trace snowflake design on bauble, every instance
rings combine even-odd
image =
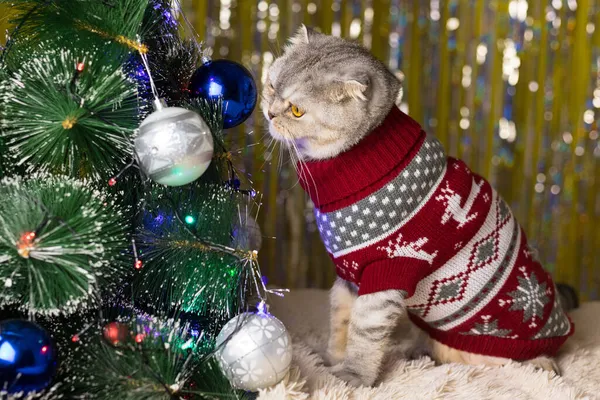
[[[258,380],[259,376],[263,374],[262,368],[257,368],[257,362],[254,360],[247,362],[244,360],[242,360],[239,367],[236,368],[235,372],[240,378],[243,382],[247,382],[251,381],[255,382]]]
[[[272,324],[270,319],[266,318],[253,318],[250,323],[252,325],[248,328],[250,335],[251,333],[256,340],[261,340],[263,335],[268,339],[272,339],[276,331],[276,327]]]
[[[286,359],[291,356],[290,355],[289,341],[288,336],[284,334],[277,340],[277,344],[281,347],[277,347],[276,354],[281,357],[281,359]]]
[[[512,300],[499,300],[500,307],[510,303],[510,311],[523,311],[523,323],[532,320],[528,327],[532,328],[537,327],[537,318],[543,317],[544,307],[550,300],[549,297],[551,290],[545,282],[540,283],[534,272],[527,276],[526,268],[522,267],[518,269],[523,273],[523,277],[517,277],[519,282],[516,290],[508,293]]]

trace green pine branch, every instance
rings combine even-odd
[[[11,164],[7,155],[9,152],[2,134],[2,125],[0,122],[0,180],[10,172]],[[8,73],[5,66],[2,64],[0,64],[0,95],[5,92],[8,80]],[[0,101],[0,115],[5,115],[5,112],[2,101]]]
[[[6,178],[0,182],[0,284],[3,289],[0,295],[0,305],[15,304],[32,313],[49,314],[72,313],[98,300],[102,290],[110,292],[126,270],[122,257],[127,248],[126,223],[122,218],[122,213],[112,200],[83,182],[64,177],[43,175],[35,175],[24,178]]]
[[[120,68],[112,66],[102,54],[102,49],[86,50],[55,49],[49,42],[37,57],[26,62],[8,79],[2,98],[4,116],[2,122],[2,134],[5,143],[17,158],[17,165],[26,165],[32,170],[67,174],[74,177],[108,178],[121,168],[132,155],[132,145],[129,137],[137,127],[139,119],[135,84],[128,79]]]
[[[242,195],[223,184],[232,178],[234,171],[223,135],[222,103],[188,98],[187,86],[202,54],[196,42],[178,37],[179,24],[169,16],[170,0],[0,0],[14,7],[16,29],[0,59],[0,176],[27,168],[28,178],[4,179],[0,186],[0,305],[18,306],[22,311],[41,314],[40,319],[58,340],[62,359],[58,378],[41,398],[198,399],[244,398],[243,394],[233,389],[211,356],[215,336],[226,321],[247,307],[251,279],[256,278],[248,250],[233,248],[232,231],[240,219],[238,213]],[[140,54],[147,54],[158,92],[171,104],[198,111],[212,129],[216,154],[207,172],[197,181],[182,188],[167,188],[147,182],[133,167],[120,176],[109,196],[74,178],[89,178],[88,182],[105,181],[133,159],[131,137],[146,114],[149,88],[141,79],[131,80],[140,70]],[[134,310],[141,307],[159,314],[179,317],[183,311],[206,322],[199,337],[190,337],[188,330],[172,320],[165,324],[153,318],[150,325]],[[128,316],[132,333],[126,342],[114,346],[102,340],[102,328],[107,322],[124,317],[119,312]],[[130,243],[127,233],[135,234],[142,269],[134,272],[126,261]],[[123,282],[134,273],[134,282]]]
[[[201,315],[209,313],[216,318],[227,320],[236,314],[241,306],[238,292],[242,273],[239,259],[224,252],[214,251],[206,247],[206,242],[229,247],[232,240],[231,235],[239,199],[236,194],[224,186],[196,182],[182,188],[169,188],[153,185],[146,209],[143,227],[138,230],[137,240],[140,256],[144,265],[134,285],[134,293],[137,299],[145,299],[149,306],[167,311],[175,307],[186,312],[193,312]]]
[[[9,47],[10,52],[28,53],[32,44],[49,41],[54,41],[58,47],[69,47],[73,40],[79,40],[92,45],[100,45],[108,40],[134,53],[145,48],[139,46],[143,35],[143,19],[150,0],[9,0],[0,0],[0,4],[7,3],[11,6],[13,13],[12,24],[19,28],[13,33]]]
[[[86,384],[88,391],[85,398],[137,400],[172,400],[188,398],[201,399],[245,399],[243,392],[233,389],[210,355],[206,356],[201,350],[206,341],[201,333],[197,336],[193,336],[188,325],[172,320],[162,321],[156,318],[135,318],[129,323],[130,333],[125,340],[115,345],[96,339],[91,343],[89,357],[94,360],[86,366],[82,372],[82,376],[88,376]]]

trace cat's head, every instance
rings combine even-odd
[[[401,94],[401,83],[385,66],[360,45],[340,38],[321,34],[302,26],[296,35],[291,39],[282,56],[276,59],[268,71],[263,93],[262,110],[269,123],[269,133],[291,149],[295,149],[303,160],[331,158],[349,149],[382,122]]]

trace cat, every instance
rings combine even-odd
[[[517,359],[545,370],[560,372],[551,356],[573,331],[573,325],[561,308],[556,287],[547,273],[543,271],[527,246],[525,237],[506,205],[484,179],[471,172],[463,162],[446,156],[440,142],[424,133],[420,126],[397,108],[402,95],[401,81],[359,44],[341,38],[324,35],[303,25],[267,71],[261,104],[272,137],[287,147],[296,160],[300,182],[314,202],[321,237],[336,266],[338,276],[331,291],[330,336],[327,355],[333,373],[353,386],[372,386],[377,382],[384,362],[394,346],[401,346],[408,357],[426,353],[439,363],[503,365]],[[405,331],[403,340],[397,341],[395,333],[399,325]]]

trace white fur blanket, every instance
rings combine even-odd
[[[350,400],[455,399],[475,400],[482,399],[545,399],[559,400],[566,399],[600,399],[600,302],[584,304],[572,313],[576,331],[561,351],[558,361],[563,373],[562,377],[515,363],[499,368],[466,366],[455,364],[437,366],[428,358],[411,361],[397,359],[386,366],[382,383],[376,387],[353,389],[329,373],[327,367],[323,366],[322,359],[328,336],[328,293],[322,290],[299,290],[289,294],[283,299],[273,299],[271,312],[284,322],[293,337],[294,359],[290,373],[281,383],[260,393],[259,400]]]

